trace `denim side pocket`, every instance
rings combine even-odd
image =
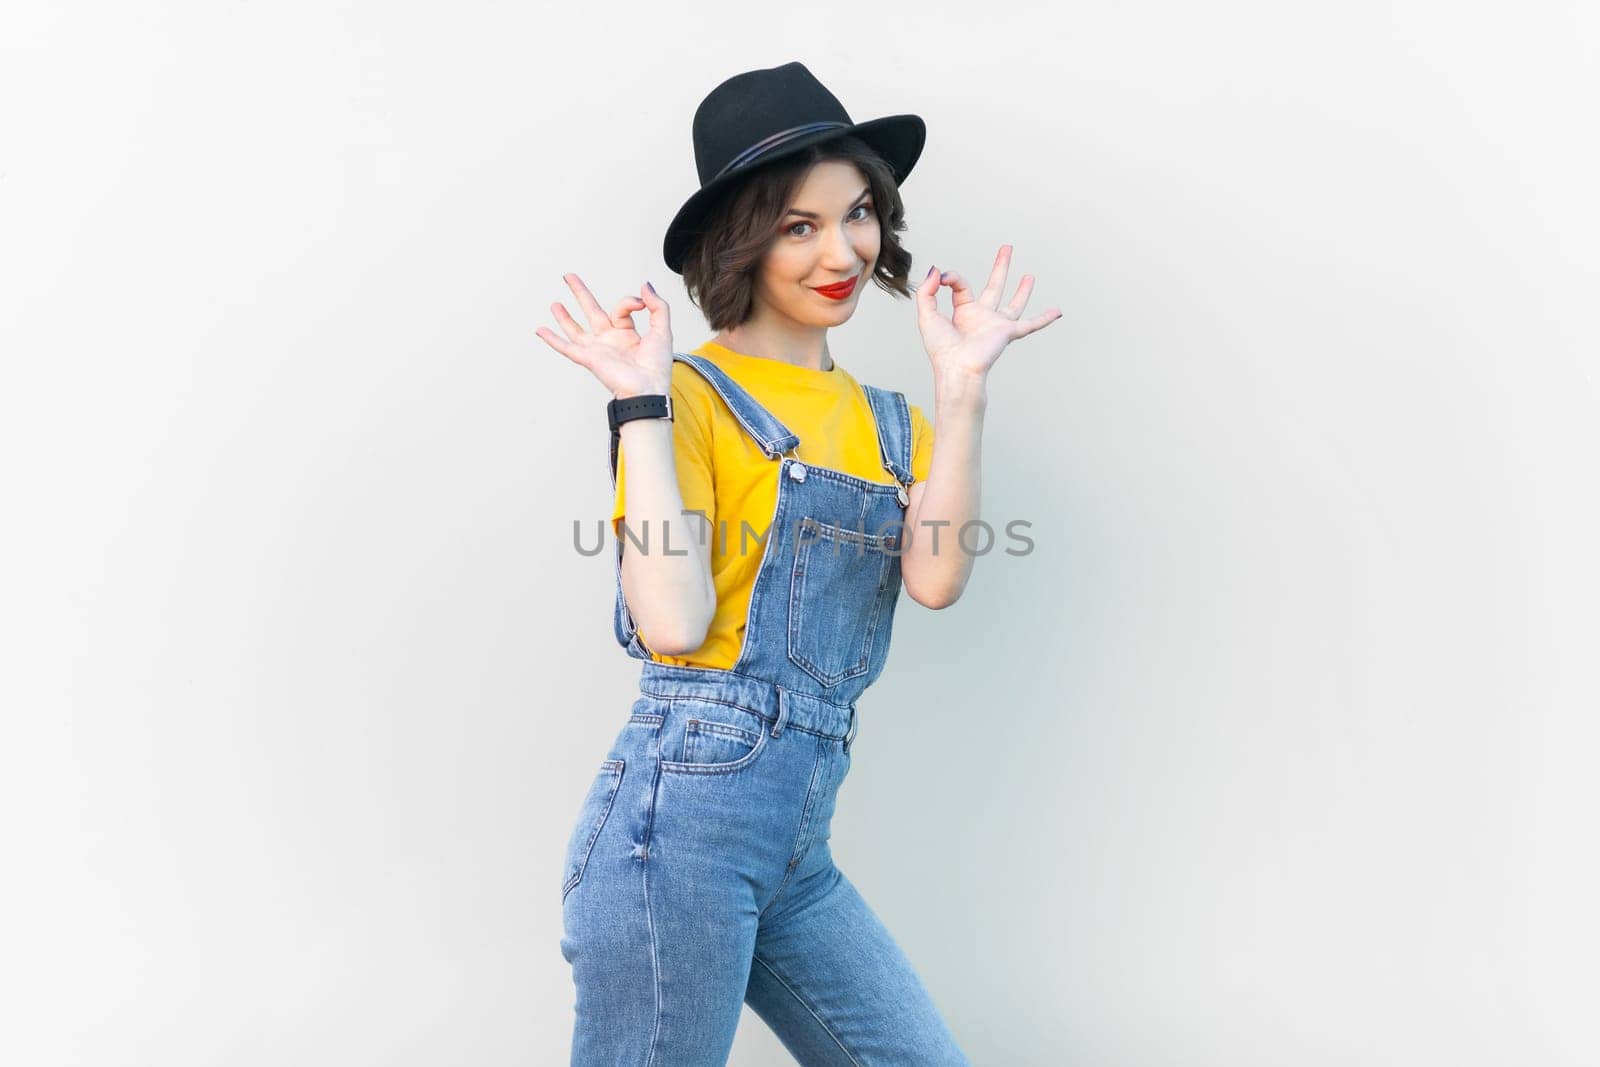
[[[764,748],[769,735],[763,718],[751,710],[729,703],[709,699],[688,697],[671,699],[671,721],[682,725],[673,731],[682,741],[665,749],[660,768],[669,773],[714,774],[729,773],[747,767],[757,759]]]
[[[562,893],[562,902],[580,881],[595,841],[604,825],[621,782],[624,769],[624,760],[608,759],[603,762],[587,793],[571,833],[566,851],[565,875]]]

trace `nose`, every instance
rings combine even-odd
[[[836,276],[859,272],[865,262],[865,257],[859,254],[849,234],[844,229],[835,229],[825,243],[821,263],[823,268]]]

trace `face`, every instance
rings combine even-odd
[[[880,222],[867,180],[852,163],[830,160],[816,163],[800,186],[757,273],[755,296],[767,309],[802,325],[827,327],[841,323],[850,317],[875,267],[880,248]],[[847,294],[837,290],[831,296],[822,288],[853,280],[854,284]]]

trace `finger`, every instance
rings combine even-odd
[[[952,271],[942,273],[941,283],[949,286],[952,290],[953,306],[957,308],[974,301],[975,298],[969,285],[959,273]]]
[[[1052,309],[1037,317],[1019,322],[1012,335],[1011,340],[1020,339],[1050,324],[1060,318],[1062,314],[1060,309]]]
[[[625,329],[634,329],[632,314],[644,308],[643,302],[637,297],[627,296],[620,300],[612,314],[611,321],[615,326]]]
[[[588,336],[586,332],[573,318],[561,303],[557,302],[551,305],[551,310],[558,323],[571,341],[576,342]]]
[[[541,326],[534,331],[538,337],[559,353],[578,365],[587,367],[587,363],[581,356],[577,347],[569,342],[558,338],[553,330],[547,327]]]
[[[940,284],[940,277],[936,268],[930,268],[929,272],[921,283],[915,288],[914,293],[919,316],[938,314],[937,295]]]
[[[671,334],[670,309],[666,302],[655,291],[648,281],[640,290],[641,300],[649,315],[649,332],[653,334],[660,332]]]
[[[1029,299],[1033,288],[1034,280],[1032,275],[1024,274],[1021,280],[1017,291],[1005,309],[1006,316],[1015,319],[1019,318]]]
[[[996,308],[1003,293],[1012,255],[1012,246],[1008,244],[1001,246],[986,284],[978,298],[980,303],[991,308]]]
[[[609,319],[604,310],[582,280],[575,273],[569,273],[563,276],[589,321],[591,329],[600,330],[602,322],[609,325]]]

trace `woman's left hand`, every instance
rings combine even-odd
[[[999,307],[1011,258],[1012,246],[1002,245],[984,290],[975,297],[962,275],[953,271],[931,273],[916,290],[917,324],[936,374],[950,372],[984,377],[1009,343],[1045,327],[1062,316],[1058,307],[1030,319],[1020,319],[1033,287],[1033,275],[1023,275],[1016,292],[1004,308]],[[938,290],[945,284],[952,288],[953,314],[946,318],[937,305]]]

